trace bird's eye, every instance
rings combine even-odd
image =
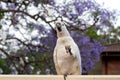
[[[61,24],[59,23],[56,24],[57,27],[61,27]]]
[[[63,26],[59,23],[57,23],[56,26],[59,32],[63,31],[62,30],[61,26],[62,27]]]

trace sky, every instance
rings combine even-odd
[[[104,6],[106,8],[119,10],[120,12],[120,0],[94,0],[97,2]],[[103,4],[104,4],[105,5],[103,5]]]
[[[118,19],[115,25],[115,27],[120,26],[120,0],[94,0],[97,2],[103,6],[103,7],[108,9],[111,10],[117,10],[119,12],[119,16],[116,18]]]

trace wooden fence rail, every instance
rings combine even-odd
[[[61,75],[0,75],[0,80],[64,80],[64,77]],[[120,80],[120,76],[118,75],[113,75],[115,76],[111,75],[84,75],[86,76],[80,75],[70,75],[66,77],[66,80]]]

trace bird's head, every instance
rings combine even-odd
[[[63,21],[58,19],[59,20],[55,21],[55,29],[57,33],[57,35],[58,37],[67,36],[69,35],[69,32],[68,32],[66,27]]]
[[[63,30],[63,26],[61,22],[55,22],[55,27],[56,25],[55,30],[58,32],[62,32]]]
[[[66,27],[64,22],[61,17],[58,17],[56,21],[55,22],[55,28],[56,32],[62,33],[65,29],[66,31]]]

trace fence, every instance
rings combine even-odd
[[[64,80],[64,77],[61,75],[0,75],[0,80]],[[111,75],[84,75],[86,76],[80,75],[70,75],[66,77],[66,80],[120,80],[120,76],[118,75],[113,75],[115,76]]]

